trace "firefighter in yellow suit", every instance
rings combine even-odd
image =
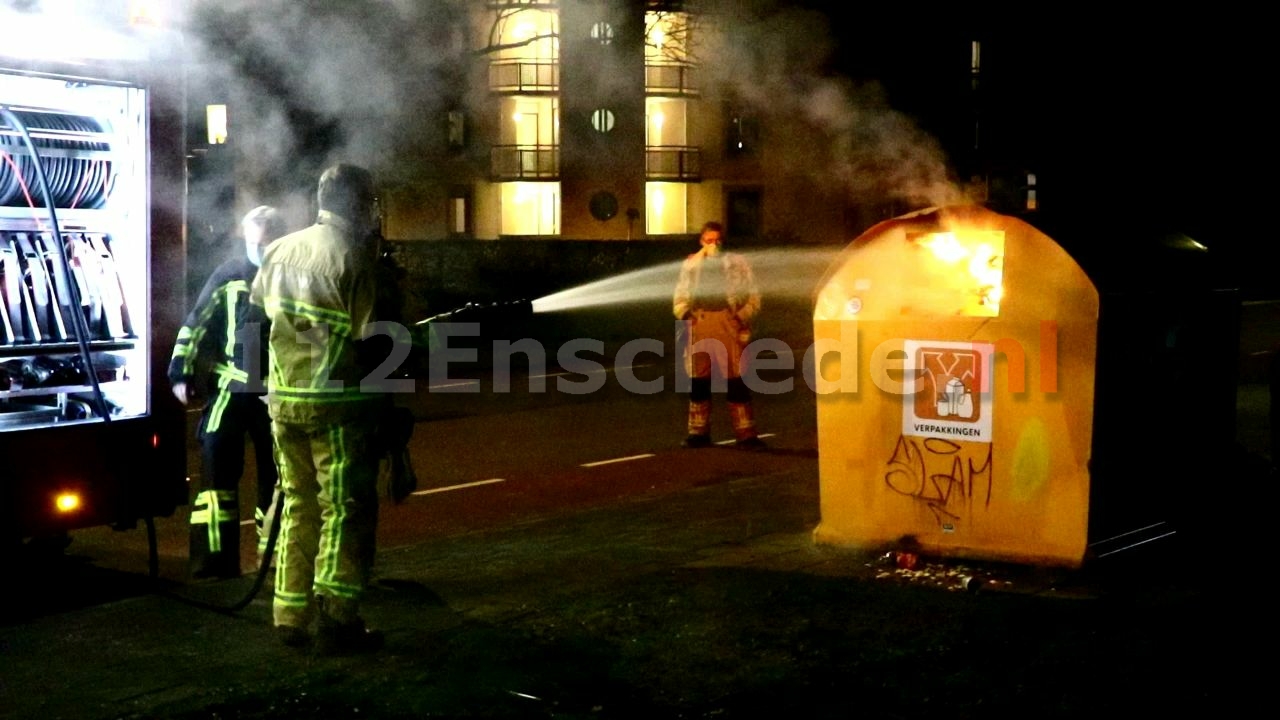
[[[743,352],[751,337],[751,323],[761,309],[761,298],[750,263],[743,255],[721,250],[723,227],[712,220],[704,224],[700,236],[701,250],[688,256],[682,264],[673,298],[674,316],[685,324],[687,339],[684,352],[685,370],[690,378],[690,397],[685,447],[696,448],[710,446],[710,422],[713,372],[724,380],[736,446],[748,449],[759,449],[765,445],[757,434],[750,391],[742,377],[746,358]]]
[[[273,619],[280,641],[297,648],[314,642],[317,653],[334,654],[372,650],[381,645],[381,634],[367,629],[358,609],[372,570],[377,519],[377,473],[381,454],[377,427],[388,397],[366,382],[370,363],[361,356],[361,340],[374,321],[378,248],[374,214],[376,206],[372,175],[364,168],[340,163],[325,170],[318,183],[318,218],[314,225],[280,238],[267,251],[251,288],[251,302],[262,306],[271,323],[267,393],[284,501],[279,533]]]

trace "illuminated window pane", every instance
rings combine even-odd
[[[227,142],[228,133],[227,108],[224,104],[207,105],[206,111],[207,133],[207,141],[209,145],[223,144]]]
[[[502,183],[501,235],[555,235],[560,233],[559,200],[560,189],[559,183],[549,182],[512,182]]]
[[[646,13],[645,24],[646,29],[645,42],[646,63],[683,62],[687,57],[688,17],[684,12],[662,11]]]
[[[447,209],[446,227],[450,234],[456,236],[467,236],[472,232],[470,207],[472,195],[472,187],[459,185],[450,187]]]
[[[607,133],[613,129],[615,121],[613,113],[607,109],[598,109],[592,113],[592,125],[598,132]]]
[[[590,33],[591,37],[603,45],[607,45],[611,43],[614,33],[612,26],[606,22],[598,22],[592,26]]]
[[[466,223],[467,212],[466,209],[466,198],[462,197],[457,197],[452,199],[452,204],[451,215],[452,223],[451,232],[458,234],[463,234],[467,232]]]
[[[687,204],[687,183],[649,182],[646,186],[646,232],[650,235],[684,234],[688,232],[686,208]]]

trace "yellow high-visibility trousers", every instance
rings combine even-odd
[[[355,423],[327,425],[300,425],[275,421],[272,426],[284,498],[278,546],[273,616],[275,625],[307,626],[313,615],[316,595],[325,596],[325,609],[341,623],[358,616],[358,605],[370,578],[375,550],[378,503],[376,484],[380,451],[373,423]]]

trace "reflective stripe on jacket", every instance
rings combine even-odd
[[[355,342],[362,337],[372,320],[376,293],[374,246],[357,236],[352,224],[341,217],[322,210],[316,224],[281,238],[268,248],[251,290],[251,302],[262,307],[271,325],[267,389],[272,419],[302,424],[342,422],[375,411],[378,394],[361,390],[361,382],[367,374],[357,358]]]
[[[170,383],[204,383],[200,390],[213,394],[217,391],[238,392],[254,391],[248,384],[250,370],[256,370],[259,374],[265,369],[266,345],[265,319],[249,303],[250,284],[258,269],[244,256],[221,263],[209,277],[176,338],[167,373]],[[255,369],[245,354],[256,349],[258,356]],[[253,384],[261,391],[261,382]],[[252,328],[251,323],[259,323],[259,327]]]

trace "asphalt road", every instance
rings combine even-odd
[[[446,383],[479,381],[478,393],[444,393],[422,386],[409,403],[421,419],[411,443],[421,492],[399,506],[384,505],[378,576],[367,607],[371,621],[389,631],[388,647],[375,658],[314,660],[279,648],[269,635],[269,593],[261,593],[243,613],[230,617],[175,602],[174,593],[227,603],[244,595],[247,580],[195,585],[185,581],[187,524],[183,512],[155,521],[161,592],[146,576],[148,542],[145,530],[77,532],[65,556],[18,569],[17,606],[0,626],[0,718],[559,717],[563,718],[890,717],[1034,715],[1040,717],[1187,712],[1233,715],[1257,704],[1265,690],[1257,657],[1265,648],[1265,502],[1266,395],[1257,382],[1240,385],[1236,429],[1250,456],[1224,473],[1201,497],[1228,511],[1215,534],[1169,538],[1114,555],[1078,580],[1026,569],[927,562],[915,570],[893,569],[872,558],[816,548],[809,535],[818,518],[813,396],[806,391],[757,396],[758,418],[771,451],[682,450],[684,398],[669,390],[648,395],[627,392],[603,366],[604,386],[594,393],[495,391],[486,373],[461,367]],[[635,368],[639,379],[675,378],[669,364]],[[980,578],[982,593],[953,593],[965,575]],[[723,408],[718,406],[716,440],[729,439]],[[245,570],[254,557],[246,536]]]
[[[508,372],[486,360],[460,360],[411,380],[414,392],[398,393],[396,402],[411,409],[418,420],[409,448],[419,482],[418,490],[400,505],[384,504],[379,523],[379,548],[396,548],[452,534],[525,522],[551,514],[580,511],[637,496],[680,492],[695,482],[713,482],[761,471],[776,471],[816,457],[815,400],[800,370],[805,345],[791,337],[782,341],[781,352],[765,352],[769,365],[759,373],[763,391],[754,394],[757,422],[772,451],[766,455],[737,452],[691,454],[679,446],[685,434],[687,395],[677,392],[684,382],[675,362],[673,333],[661,338],[666,323],[650,323],[649,332],[604,327],[615,322],[602,317],[604,323],[542,336],[549,358],[545,366],[531,368],[516,361]],[[36,616],[147,591],[141,580],[151,571],[151,537],[143,523],[128,531],[94,528],[74,532],[64,556],[29,554],[31,565],[45,581],[21,601],[19,616]],[[154,519],[155,578],[172,583],[187,583],[189,507],[181,507],[170,517]],[[199,410],[188,411],[188,466],[192,497],[199,484],[200,456],[194,433]],[[251,519],[244,519],[241,545],[242,568],[246,574],[255,572],[256,540]],[[713,413],[713,440],[731,447],[728,409],[719,395]],[[581,338],[601,343],[567,363],[568,370],[555,361],[559,345]],[[647,351],[618,364],[618,348],[631,340],[648,336]],[[256,479],[251,459],[247,459],[240,497],[253,498]],[[693,465],[688,473],[654,472],[677,461]],[[65,592],[82,580],[94,588],[92,592]]]
[[[379,547],[396,548],[456,533],[516,524],[555,513],[569,513],[649,494],[678,493],[693,483],[721,481],[757,471],[778,471],[817,458],[815,397],[800,370],[811,336],[800,306],[783,304],[758,335],[778,342],[782,352],[765,352],[759,387],[771,390],[754,394],[758,424],[774,451],[745,458],[739,453],[692,454],[682,450],[687,395],[679,393],[683,379],[676,366],[675,333],[657,308],[643,306],[622,312],[600,310],[533,322],[532,333],[546,350],[547,363],[500,365],[496,371],[489,358],[458,361],[432,371],[418,366],[412,392],[396,395],[418,418],[410,448],[420,487],[400,506],[385,505],[380,520]],[[90,529],[75,532],[63,558],[31,555],[32,566],[55,581],[24,599],[17,617],[33,616],[143,591],[135,580],[150,571],[148,530],[141,524],[133,530]],[[1270,457],[1266,392],[1257,368],[1266,351],[1280,343],[1280,314],[1275,303],[1249,303],[1242,309],[1241,372],[1236,424],[1241,445],[1262,458]],[[177,583],[187,582],[188,506],[154,522],[158,578]],[[247,574],[255,571],[256,552],[252,521],[246,518],[242,542],[242,567]],[[713,416],[713,436],[722,444],[731,442],[727,411],[719,395]],[[560,347],[587,339],[590,343],[566,369],[555,358]],[[194,434],[189,437],[188,466],[194,493],[201,464]],[[619,348],[636,339],[645,340],[645,351],[619,361]],[[251,498],[256,477],[248,461],[240,495]],[[693,464],[693,472],[680,474],[654,471],[676,462]],[[88,575],[91,591],[63,592]],[[191,410],[189,428],[194,433],[198,411]],[[491,338],[473,344],[484,348]]]

